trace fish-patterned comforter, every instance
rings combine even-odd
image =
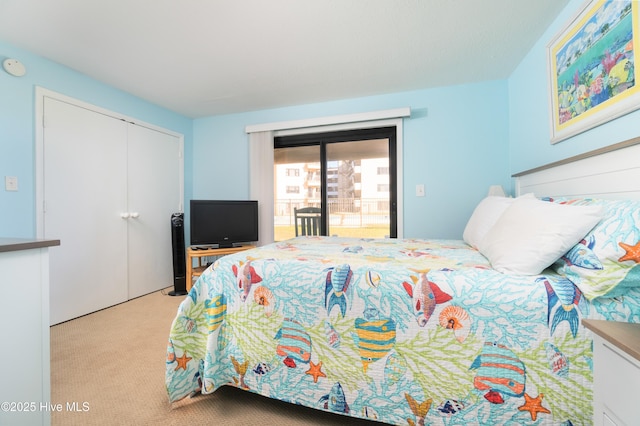
[[[220,258],[198,280],[179,308],[169,335],[166,368],[166,387],[171,402],[199,392],[209,394],[224,385],[236,386],[275,399],[337,413],[399,425],[527,425],[531,424],[584,425],[592,424],[592,335],[579,322],[586,317],[640,323],[640,289],[616,299],[597,299],[590,304],[570,281],[552,273],[538,276],[508,276],[492,270],[486,258],[463,242],[454,240],[364,239],[329,237],[300,237]]]

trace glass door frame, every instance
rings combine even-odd
[[[390,212],[389,221],[389,238],[397,238],[398,234],[398,186],[397,126],[391,126],[381,127],[334,131],[315,133],[309,133],[286,136],[274,136],[274,149],[301,146],[320,146],[321,184],[321,207],[322,211],[321,234],[327,236],[328,204],[327,177],[327,165],[326,144],[349,142],[377,139],[389,139],[389,208]]]

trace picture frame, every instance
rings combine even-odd
[[[588,0],[568,23],[547,45],[547,53],[549,77],[551,144],[556,143],[595,127],[640,108],[640,88],[638,84],[639,67],[635,67],[635,50],[640,49],[640,8],[638,0]]]

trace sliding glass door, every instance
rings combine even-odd
[[[396,127],[386,127],[326,133],[276,137],[274,143],[274,175],[275,201],[274,208],[275,240],[280,241],[295,236],[295,210],[304,207],[317,207],[321,209],[321,235],[380,238],[397,236],[396,156]]]
[[[295,209],[306,207],[322,207],[321,165],[320,159],[320,145],[306,145],[304,146],[295,146],[274,149],[274,241],[281,241],[295,236]]]

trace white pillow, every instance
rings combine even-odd
[[[559,258],[584,237],[602,218],[602,206],[576,206],[551,203],[528,197],[520,197],[510,205],[480,243],[479,250],[491,263],[493,268],[501,272],[525,275],[537,275]]]
[[[504,212],[516,199],[499,196],[488,196],[482,200],[476,207],[467,223],[463,233],[463,240],[471,246],[477,249],[480,243],[487,233],[493,226]],[[535,197],[532,193],[524,195],[518,198],[527,197]]]

